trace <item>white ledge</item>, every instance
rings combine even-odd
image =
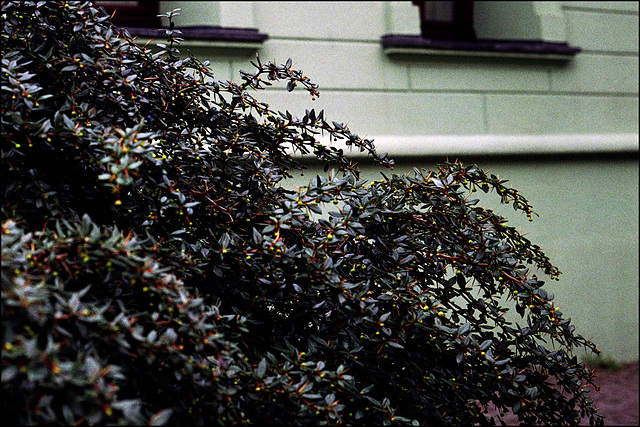
[[[638,152],[640,143],[639,135],[631,133],[625,134],[561,134],[539,135],[435,135],[413,136],[396,136],[390,135],[366,137],[373,140],[376,150],[380,153],[388,153],[390,157],[399,156],[463,155],[529,155],[552,154],[595,153]],[[343,149],[346,154],[352,157],[366,156],[366,152],[361,152],[357,149],[346,145],[341,141],[328,143],[328,139],[321,138],[322,142],[328,145]]]

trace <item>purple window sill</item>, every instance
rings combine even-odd
[[[410,35],[391,34],[382,36],[381,40],[383,48],[392,48],[415,49],[417,53],[421,50],[435,50],[452,51],[502,53],[534,55],[565,56],[569,59],[580,52],[581,48],[571,47],[567,43],[559,42],[551,42],[532,40],[493,40],[489,39],[467,40],[451,40],[429,39],[424,38],[418,35]]]
[[[248,42],[261,43],[268,39],[268,35],[264,33],[260,33],[257,29],[249,28],[234,28],[214,26],[186,26],[174,28],[182,33],[176,35],[182,39],[189,40],[224,41],[235,42]],[[134,36],[154,38],[160,38],[166,36],[165,32],[168,28],[159,29],[138,27],[127,27],[127,31]]]

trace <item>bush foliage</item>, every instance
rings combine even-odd
[[[88,2],[2,2],[2,172],[5,185],[2,203],[2,419],[13,424],[181,424],[260,422],[291,424],[492,424],[508,409],[526,423],[573,424],[582,416],[601,423],[588,392],[593,373],[571,353],[575,346],[598,352],[594,344],[577,335],[534,272],[556,278],[559,272],[540,249],[507,224],[505,219],[469,197],[474,191],[493,192],[529,217],[533,212],[525,197],[473,164],[447,163],[434,170],[387,176],[371,183],[359,178],[357,168],[342,151],[318,142],[321,133],[368,152],[385,167],[393,163],[344,125],[326,120],[322,112],[306,111],[302,118],[274,110],[249,94],[280,81],[290,91],[299,87],[318,97],[317,86],[290,64],[257,63],[236,82],[218,81],[199,59],[178,55],[179,31],[171,26],[158,52],[136,45],[129,34],[112,26],[107,15]],[[295,190],[285,180],[303,169],[293,152],[314,154],[327,171]],[[507,321],[505,312],[516,310],[520,322]],[[494,418],[486,414],[488,403],[500,410]]]

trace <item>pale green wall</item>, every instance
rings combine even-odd
[[[492,11],[477,18],[478,24],[488,28],[508,25],[515,17],[528,17],[528,23],[538,18],[537,25],[524,25],[536,34],[545,33],[540,26],[557,27],[545,32],[551,40],[561,33],[570,44],[584,49],[573,61],[517,60],[495,56],[484,58],[457,56],[442,57],[417,55],[389,56],[381,48],[380,37],[387,32],[419,34],[417,8],[406,2],[160,2],[163,8],[182,7],[183,13],[178,22],[184,24],[203,24],[210,16],[213,24],[243,22],[268,34],[270,38],[257,50],[262,58],[282,62],[291,57],[297,67],[305,71],[321,88],[321,97],[314,103],[303,92],[290,94],[280,87],[263,94],[262,98],[277,107],[303,110],[307,108],[324,109],[329,116],[347,119],[354,130],[374,136],[393,135],[431,135],[613,133],[638,134],[638,9],[636,2],[565,2],[517,2],[524,11],[513,12],[512,2],[478,2],[478,9]],[[213,55],[203,47],[191,49],[197,54],[209,56],[219,80],[238,79],[238,70],[251,68],[249,61],[254,58],[256,50],[229,49]],[[542,8],[537,3],[555,3],[559,17]],[[519,28],[503,37],[519,37],[523,29]],[[483,31],[489,36],[496,37],[495,32]],[[397,111],[412,112],[398,115]]]
[[[584,158],[518,160],[464,157],[463,162],[473,162],[505,179],[531,202],[539,216],[532,222],[514,212],[510,205],[500,206],[498,197],[483,197],[474,192],[474,196],[483,199],[484,205],[502,213],[533,242],[540,245],[563,273],[558,281],[547,281],[546,289],[556,295],[556,302],[567,316],[571,317],[579,333],[594,340],[603,352],[603,357],[624,361],[638,360],[638,237],[638,166],[637,155],[624,155],[612,159]],[[439,158],[401,159],[394,168],[393,173],[407,173],[415,166],[430,169],[447,160],[444,156]],[[362,170],[363,178],[380,179],[380,168],[364,162]],[[300,184],[306,183],[316,173],[321,173],[319,168],[293,180]]]
[[[521,222],[533,241],[545,248],[564,273],[560,282],[549,284],[566,312],[572,316],[580,332],[597,340],[605,356],[623,360],[638,360],[638,2],[476,2],[476,26],[479,37],[543,39],[549,41],[564,41],[583,50],[571,61],[452,55],[390,55],[381,48],[380,37],[389,33],[419,34],[418,10],[410,1],[374,2],[160,2],[162,11],[183,8],[177,25],[213,25],[251,27],[269,35],[267,42],[255,48],[216,47],[208,42],[185,42],[182,48],[210,61],[219,80],[239,79],[238,69],[251,70],[250,62],[258,51],[261,59],[283,63],[289,58],[320,86],[321,97],[313,103],[304,91],[287,93],[282,86],[256,95],[274,107],[300,115],[308,108],[324,109],[328,119],[349,123],[351,130],[363,136],[374,137],[379,147],[397,157],[409,154],[396,168],[398,172],[414,166],[432,168],[435,163],[459,155],[493,169],[527,194],[541,216],[533,223]],[[375,170],[365,168],[365,175],[376,176]],[[584,158],[577,155],[586,151],[592,154]]]

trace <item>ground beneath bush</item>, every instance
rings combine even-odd
[[[621,365],[623,369],[617,370],[612,370],[596,368],[596,384],[600,387],[600,391],[592,391],[591,395],[594,399],[600,414],[604,415],[604,421],[605,425],[614,426],[635,426],[640,425],[639,414],[639,379],[638,362]],[[512,414],[506,414],[503,419],[507,425],[518,425],[517,417]],[[585,425],[590,425],[587,418],[580,424]]]
[[[638,363],[624,364],[621,370],[615,371],[602,369],[596,370],[596,382],[600,387],[600,391],[591,393],[593,396],[600,413],[605,416],[605,425],[635,426],[640,425],[639,418],[639,378]]]

